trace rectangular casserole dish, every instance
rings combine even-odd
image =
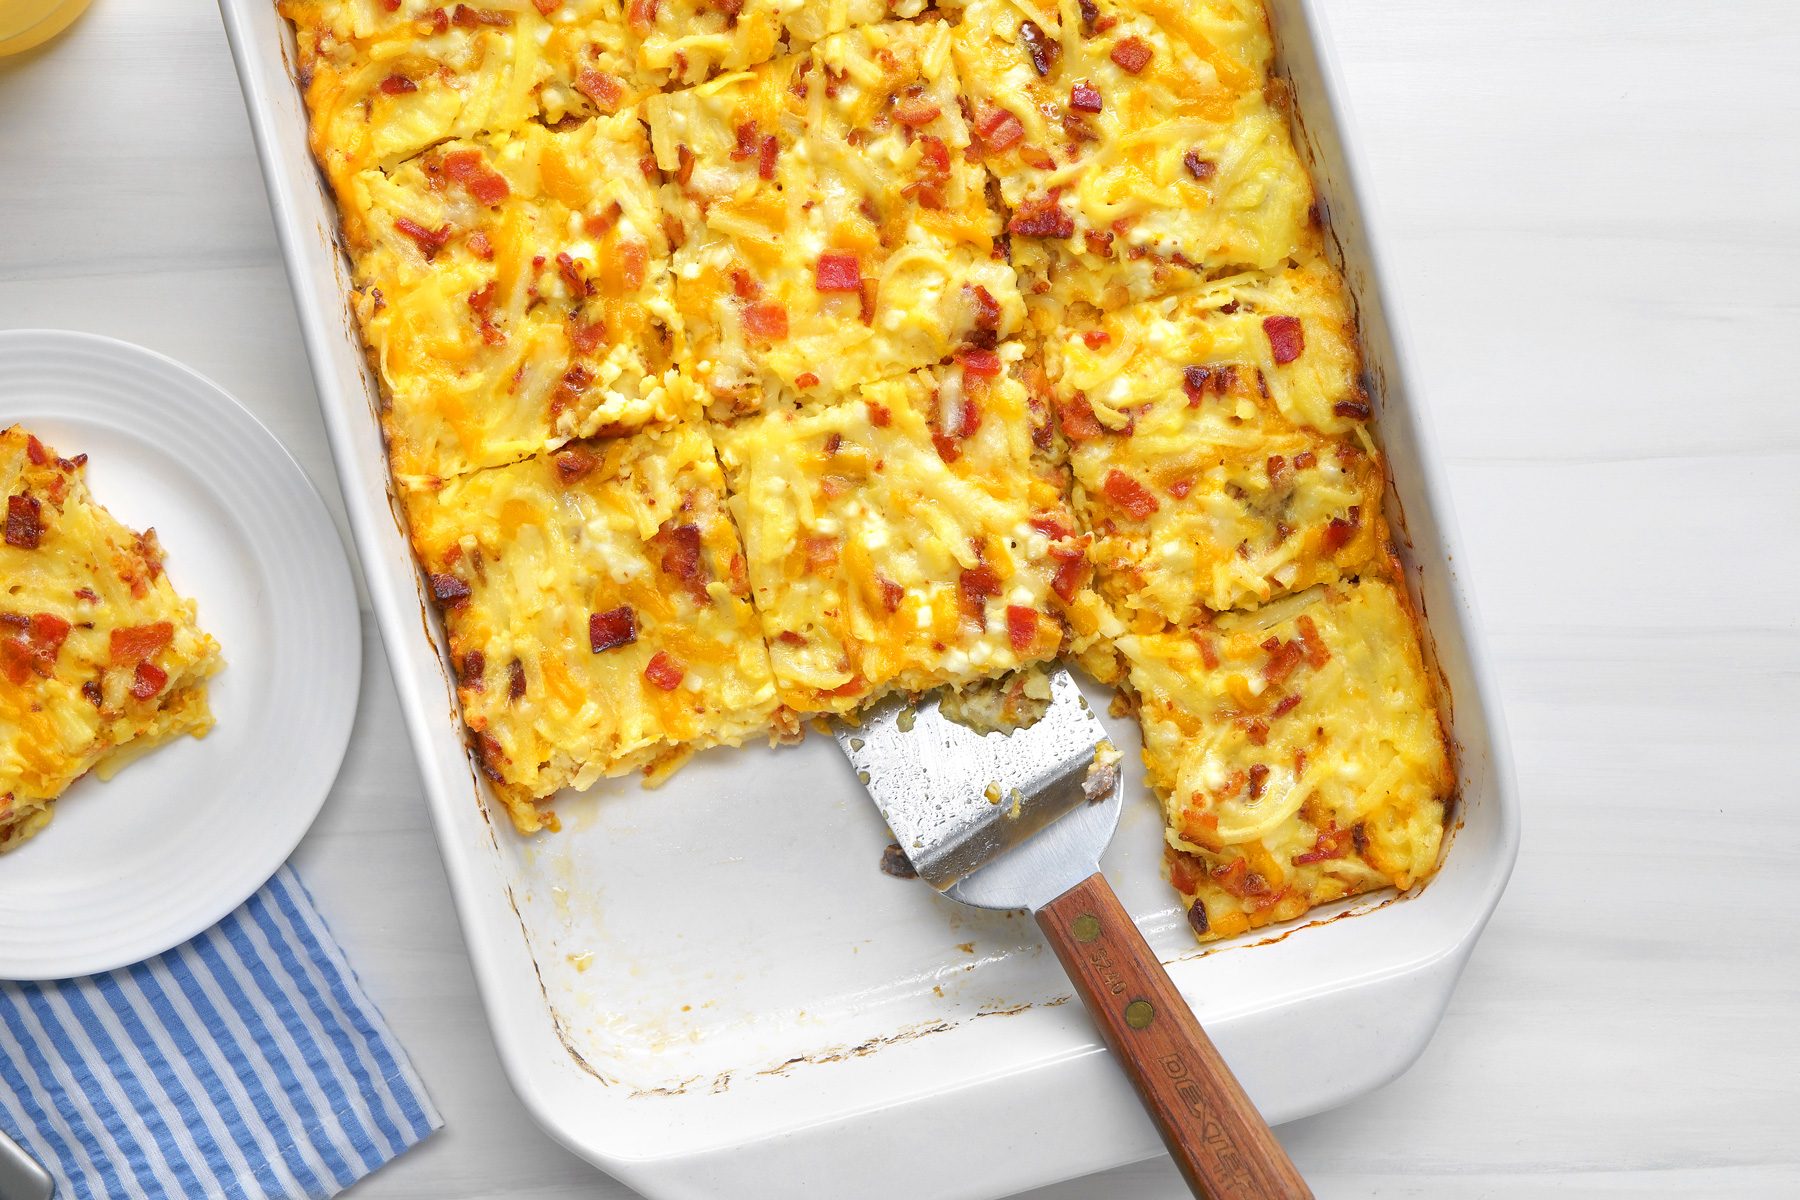
[[[887,832],[833,745],[818,737],[799,748],[705,753],[659,792],[619,779],[559,806],[564,832],[526,841],[493,816],[468,756],[441,643],[390,492],[372,382],[346,300],[348,270],[336,242],[336,212],[307,151],[305,112],[292,73],[292,39],[270,0],[220,0],[353,529],[419,763],[454,898],[501,1057],[520,1097],[550,1134],[650,1197],[837,1195],[853,1178],[857,1196],[997,1196],[1154,1155],[1161,1146],[1028,919],[963,909],[876,869]],[[1110,878],[1261,1109],[1276,1123],[1339,1105],[1401,1073],[1422,1050],[1514,864],[1518,819],[1502,722],[1483,657],[1442,477],[1351,168],[1340,79],[1326,49],[1317,0],[1269,0],[1281,71],[1295,88],[1302,144],[1357,306],[1370,384],[1393,480],[1388,503],[1414,595],[1424,605],[1453,712],[1461,791],[1441,872],[1407,898],[1377,894],[1316,912],[1306,921],[1198,950],[1160,874],[1161,817],[1138,772],[1128,778],[1127,811],[1105,865]],[[1130,721],[1112,722],[1120,746],[1138,745]]]

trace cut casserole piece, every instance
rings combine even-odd
[[[1291,596],[1252,613],[1224,615],[1209,625],[1119,639],[1138,701],[1148,779],[1165,805],[1170,876],[1200,937],[1219,937],[1299,915],[1317,904],[1386,886],[1408,888],[1434,870],[1454,781],[1447,744],[1409,603],[1390,581],[1372,576]]]
[[[1272,46],[1261,5],[1243,0],[1104,0],[1078,5],[1041,0],[972,0],[956,33],[957,59],[971,104],[974,149],[996,176],[1010,210],[1013,253],[1022,289],[1066,303],[1078,300],[1111,306],[1182,287],[1222,268],[1272,268],[1307,251],[1318,241],[1308,222],[1313,190],[1289,136],[1285,92],[1267,75]]]
[[[998,240],[1002,218],[987,205],[984,173],[964,158],[968,140],[950,60],[949,27],[935,21],[867,27],[829,37],[807,51],[645,103],[658,164],[673,178],[687,241],[677,254],[677,297],[688,337],[684,372],[706,391],[720,415],[756,410],[770,390],[832,396],[939,361],[966,341],[993,343],[1018,328],[1024,309]]]
[[[204,682],[222,666],[218,644],[195,624],[195,604],[176,594],[163,571],[161,553],[153,530],[134,535],[94,501],[85,483],[85,457],[62,459],[19,426],[0,431],[0,495],[6,503],[4,541],[0,543],[0,852],[13,848],[49,824],[55,799],[80,776],[96,768],[104,778],[127,756],[182,734],[201,736],[213,725]]]
[[[678,333],[669,272],[669,251],[642,125],[629,112],[558,133],[530,123],[515,133],[476,142],[450,141],[389,172],[367,171],[350,181],[344,227],[356,264],[355,308],[385,395],[384,420],[395,474],[410,485],[520,460],[575,437],[622,433],[678,420],[692,404],[673,364]]]
[[[572,443],[552,454],[465,476],[405,495],[415,547],[443,613],[464,714],[481,764],[521,833],[555,824],[541,803],[563,787],[586,788],[599,778],[640,769],[659,779],[698,747],[731,744],[769,729],[777,714],[776,695],[712,444],[701,426],[688,424],[625,438]]]
[[[1176,624],[1352,575],[1379,552],[1385,537],[1381,513],[1383,470],[1366,428],[1370,404],[1358,381],[1354,328],[1331,268],[1317,261],[1304,269],[1238,277],[1100,315],[1083,308],[1046,340],[1044,358],[1076,482],[1076,509],[1095,536],[1094,555],[1102,590],[1129,622],[1140,616]]]
[[[798,713],[845,713],[889,690],[919,691],[996,675],[1058,654],[1063,632],[1054,601],[1074,596],[1087,566],[1060,488],[1035,460],[1025,390],[1004,367],[1020,357],[1020,347],[1010,343],[998,351],[969,350],[955,363],[864,386],[853,399],[779,407],[716,433],[783,702]]]

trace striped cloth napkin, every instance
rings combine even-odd
[[[218,925],[190,942],[135,967],[59,983],[0,983],[0,1125],[57,1178],[59,1200],[220,1197],[232,1200],[324,1200],[422,1140],[442,1124],[411,1064],[360,985],[295,873],[286,865],[265,887]]]

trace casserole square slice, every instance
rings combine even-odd
[[[688,338],[683,370],[704,390],[717,416],[755,411],[774,388],[810,397],[851,395],[858,385],[935,363],[969,341],[990,347],[1019,328],[1024,308],[1000,243],[1001,217],[986,201],[986,175],[964,157],[968,141],[951,64],[949,27],[937,20],[879,25],[837,34],[800,53],[645,103],[657,162],[675,180],[675,208],[687,232],[676,258],[676,292]]]
[[[1254,606],[1288,592],[1353,575],[1379,553],[1385,539],[1381,508],[1384,479],[1380,458],[1368,433],[1369,402],[1360,384],[1353,324],[1333,270],[1317,261],[1306,268],[1232,278],[1100,315],[1084,307],[1046,339],[1043,357],[1074,473],[1076,510],[1095,539],[1093,555],[1102,589],[1127,623],[1182,623],[1215,611]]]
[[[1387,886],[1404,889],[1433,872],[1455,776],[1410,603],[1391,581],[1372,571],[1361,579],[1311,589],[1258,609],[1163,633],[1126,635],[1118,642],[1138,704],[1149,779],[1166,808],[1169,874],[1200,937],[1220,937],[1299,915],[1317,904]]]
[[[69,785],[91,769],[107,778],[127,757],[183,734],[204,735],[213,725],[204,683],[223,666],[218,644],[196,625],[195,604],[175,593],[163,569],[162,554],[153,529],[137,535],[119,523],[88,493],[83,456],[65,460],[17,425],[0,432],[0,498],[6,506],[4,540],[0,542],[0,758],[0,853],[15,847],[50,823],[53,803]]]
[[[971,351],[957,362],[866,385],[854,397],[835,402],[786,403],[716,432],[749,562],[750,577],[783,703],[799,714],[844,713],[890,690],[919,691],[991,677],[1057,655],[1064,636],[1057,604],[1077,596],[1087,565],[1057,478],[1034,448],[1026,389],[1011,374],[1023,351],[1011,342],[996,351]]]
[[[458,692],[479,762],[521,833],[556,824],[545,803],[561,787],[586,788],[599,778],[640,770],[662,779],[698,748],[739,743],[770,728],[777,717],[776,694],[712,443],[701,425],[684,425],[625,438],[574,442],[556,452],[406,492],[413,542],[441,610],[458,676]]]
[[[449,141],[390,171],[367,170],[350,181],[343,223],[355,266],[355,308],[385,395],[384,421],[396,476],[409,485],[521,460],[575,437],[625,433],[678,420],[692,407],[674,362],[680,334],[672,297],[668,239],[656,201],[656,174],[640,122],[628,112],[557,132],[529,122],[517,132],[477,141]]]
[[[1221,269],[1273,268],[1317,244],[1309,219],[1313,189],[1289,137],[1285,87],[1270,81],[1271,40],[1261,5],[1250,0],[1095,0],[1077,5],[1038,0],[972,0],[955,35],[956,57],[968,96],[974,145],[971,150],[994,173],[1009,209],[1014,261],[1023,291],[1063,304],[1081,300],[1110,307],[1182,287]]]

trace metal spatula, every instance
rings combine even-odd
[[[980,733],[941,714],[935,694],[915,702],[895,696],[837,727],[836,737],[920,877],[950,898],[981,908],[1031,910],[1195,1194],[1219,1200],[1307,1200],[1311,1192],[1224,1062],[1097,867],[1121,809],[1120,777],[1104,748],[1107,735],[1066,669],[1057,668],[1048,676],[1053,700],[1041,720],[1009,733]]]

